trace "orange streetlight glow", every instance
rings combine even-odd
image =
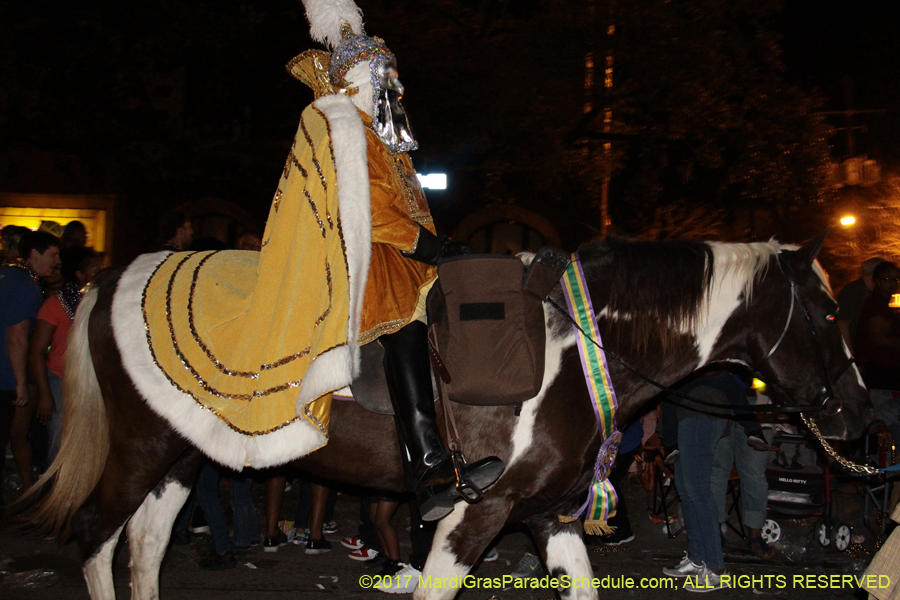
[[[850,226],[854,224],[855,222],[855,217],[851,216],[845,216],[840,219],[840,221],[841,225],[846,226]]]

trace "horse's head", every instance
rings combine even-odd
[[[815,258],[821,248],[825,233],[799,248],[780,247],[772,253],[763,269],[758,272],[756,283],[745,292],[744,307],[735,311],[722,331],[745,328],[747,339],[747,363],[767,385],[774,400],[780,404],[802,408],[818,427],[824,438],[851,439],[860,436],[873,417],[872,404],[859,372],[839,331],[835,318],[837,307],[824,274]]]

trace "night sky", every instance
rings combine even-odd
[[[900,126],[900,18],[897,3],[891,0],[842,1],[838,0],[786,0],[784,5],[783,28],[783,51],[791,78],[809,88],[820,89],[826,100],[825,109],[830,111],[857,110],[887,110],[881,114],[866,114],[853,117],[855,126],[867,126],[867,131],[858,132],[858,151],[895,164],[900,156]],[[844,135],[836,135],[833,142],[839,152],[843,147]],[[836,126],[844,127],[843,118],[833,117],[829,120]]]
[[[232,201],[263,221],[300,113],[312,94],[283,71],[288,60],[313,45],[299,0],[196,2],[165,0],[89,4],[0,1],[0,192],[115,193],[123,199],[124,229],[118,239],[148,239],[145,229],[161,212],[208,195]],[[471,211],[491,202],[513,202],[542,214],[571,230],[570,243],[592,236],[597,217],[584,198],[589,192],[567,172],[555,169],[578,122],[583,101],[584,3],[573,0],[433,0],[361,0],[368,34],[383,36],[397,56],[407,92],[406,102],[423,148],[412,155],[420,171],[444,170],[451,173],[454,189],[429,195],[437,220],[448,228]],[[891,1],[784,0],[784,10],[772,23],[781,32],[785,78],[821,95],[823,110],[885,110],[852,117],[857,150],[890,166],[898,162],[900,75],[900,28]],[[837,132],[830,140],[837,159],[845,154],[846,133]],[[826,121],[835,128],[846,125],[845,116],[829,116]]]

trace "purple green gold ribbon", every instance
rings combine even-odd
[[[559,515],[560,522],[571,522],[583,515],[585,532],[595,535],[611,533],[613,529],[607,525],[607,520],[615,514],[618,501],[617,494],[607,478],[615,462],[621,437],[615,426],[615,415],[617,403],[592,305],[582,266],[576,252],[561,280],[562,287],[570,316],[577,325],[573,324],[577,340],[577,344],[585,378],[598,426],[603,440],[595,465],[587,500],[573,516]]]

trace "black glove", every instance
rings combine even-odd
[[[472,250],[464,243],[447,239],[448,238],[441,239],[427,229],[419,225],[419,235],[417,247],[414,252],[400,252],[406,257],[431,265],[436,265],[446,258],[468,254],[473,254]]]
[[[447,258],[452,257],[473,254],[472,249],[462,242],[446,239],[443,244],[443,253],[439,260],[443,260]]]

